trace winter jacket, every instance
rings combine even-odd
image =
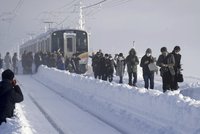
[[[147,55],[144,55],[141,60],[140,64],[140,68],[141,66],[143,70],[143,75],[147,74],[147,75],[155,72],[151,71],[150,71],[148,66],[149,64],[154,62],[154,60],[152,56],[148,57]],[[148,61],[148,62],[146,65],[145,62],[146,62]]]
[[[181,55],[180,54],[176,54],[174,51],[170,54],[173,54],[175,61],[174,69],[177,70],[177,69],[181,69],[181,62],[180,64],[181,59]]]
[[[123,57],[118,57],[116,60],[116,75],[121,77],[124,76],[125,66],[126,62],[125,64],[125,58]]]
[[[65,70],[65,64],[64,57],[58,57],[57,62],[57,69],[64,70]]]
[[[171,54],[166,55],[168,56],[164,56],[161,54],[158,59],[156,64],[158,65],[156,66],[162,67],[160,69],[161,75],[162,77],[162,74],[169,71],[171,75],[175,75],[175,72],[173,67],[175,64],[175,59],[173,55]],[[162,66],[162,64],[168,65],[167,66],[166,68],[166,66]]]
[[[13,67],[16,67],[18,62],[18,60],[17,56],[13,56],[12,59]]]
[[[11,56],[10,55],[6,55],[4,59],[6,69],[10,69],[11,67]]]
[[[137,66],[139,63],[138,57],[135,55],[130,55],[130,54],[126,57],[127,69],[128,73],[132,73],[135,72],[136,74],[137,70]]]
[[[114,71],[114,60],[111,58],[105,58],[105,65],[104,63],[105,67],[105,74],[108,75],[113,75]]]
[[[79,67],[80,69],[79,61],[82,60],[78,57],[72,57],[71,60],[71,64],[73,68],[76,73],[79,73]]]
[[[23,101],[23,95],[19,86],[17,85],[13,87],[13,86],[9,80],[4,80],[0,82],[0,120],[6,120],[4,119],[13,117],[13,115],[15,107],[15,103],[18,103]]]

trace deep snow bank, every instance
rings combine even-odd
[[[200,87],[192,87],[194,88],[190,87],[192,88],[188,88],[181,91],[180,93],[184,95],[184,96],[188,96],[196,100],[199,100],[200,102]]]
[[[110,122],[115,124],[118,128],[119,127],[127,133],[131,133],[134,125],[138,124],[136,117],[143,121],[137,127],[143,129],[149,127],[145,132],[152,133],[186,133],[184,134],[193,133],[200,133],[200,102],[189,98],[190,97],[185,97],[177,92],[170,92],[163,94],[162,92],[155,90],[147,90],[143,88],[134,88],[129,86],[125,84],[121,85],[119,84],[106,82],[89,77],[81,76],[82,75],[71,74],[68,72],[55,69],[50,69],[46,67],[40,66],[38,74],[34,75],[35,78],[61,93],[66,96],[77,104],[82,106],[89,111],[91,110],[103,118],[109,112],[105,113],[106,110],[112,112],[112,115],[106,116],[106,118],[110,118]],[[67,94],[63,94],[67,91]],[[119,119],[117,121],[116,117]],[[145,122],[146,124],[142,126]],[[159,125],[159,127],[155,127]]]

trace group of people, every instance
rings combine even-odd
[[[170,91],[176,90],[180,87],[178,86],[179,78],[179,77],[181,73],[181,54],[179,53],[181,49],[180,46],[175,46],[172,52],[168,52],[167,48],[166,47],[162,47],[160,51],[161,51],[161,55],[159,56],[157,61],[155,60],[157,59],[152,56],[152,51],[149,47],[145,52],[145,55],[140,59],[140,62],[138,57],[134,48],[132,48],[129,52],[128,56],[125,58],[122,53],[116,54],[114,58],[109,54],[107,54],[103,55],[102,51],[100,49],[95,55],[94,52],[90,58],[92,58],[92,68],[94,73],[94,77],[97,78],[107,81],[108,79],[110,82],[113,80],[114,68],[116,71],[116,76],[119,76],[119,83],[123,83],[123,77],[125,72],[125,68],[127,65],[127,69],[128,77],[129,77],[128,84],[132,86],[136,86],[137,80],[137,67],[139,64],[141,68],[142,67],[143,72],[144,86],[147,89],[154,89],[154,76],[155,72],[158,72],[158,65],[160,68],[160,74],[162,78],[163,86],[163,92],[166,92],[168,90],[172,90]]]
[[[15,74],[19,73],[18,72],[18,60],[19,62],[18,58],[17,53],[13,53],[15,54],[11,57],[10,53],[8,52],[7,52],[3,60],[3,58],[2,58],[0,53],[0,69],[4,68],[3,67],[3,64],[5,64],[5,69],[12,69]]]
[[[56,52],[52,53],[48,52],[49,53],[39,52],[35,53],[33,57],[33,53],[31,52],[26,53],[26,51],[24,51],[24,53],[22,55],[22,61],[23,73],[26,74],[32,74],[32,65],[35,64],[35,72],[37,72],[40,65],[47,65],[49,67],[54,67],[61,70],[70,70],[68,71],[78,73],[80,72],[79,67],[79,62],[80,58],[75,55],[77,54],[72,54],[74,55],[70,58],[66,57],[64,58],[63,54],[60,52]]]
[[[101,51],[101,50],[91,56],[92,60],[92,65],[95,78],[99,78],[99,79],[112,81],[113,79],[114,68],[116,71],[116,75],[119,76],[119,83],[123,83],[123,78],[125,71],[125,67],[127,64],[127,70],[129,79],[128,84],[132,86],[136,86],[137,80],[137,67],[139,64],[143,71],[144,87],[147,89],[154,89],[154,74],[158,70],[157,66],[161,67],[160,68],[160,74],[162,78],[163,86],[163,92],[169,90],[173,91],[178,89],[179,75],[181,72],[181,57],[180,50],[181,50],[179,46],[175,46],[172,52],[168,52],[167,48],[163,47],[160,49],[161,53],[157,61],[152,55],[152,51],[149,47],[145,52],[145,55],[142,57],[140,63],[134,48],[129,51],[129,55],[125,58],[122,53],[116,54],[114,58],[109,54],[102,55],[104,54]],[[20,87],[16,84],[16,80],[14,78],[14,73],[18,71],[15,67],[18,61],[17,57],[17,53],[15,53],[12,58],[12,60],[8,51],[4,59],[6,69],[2,74],[2,80],[0,83],[0,126],[4,122],[6,122],[6,118],[10,118],[14,116],[15,103],[18,103],[24,100],[23,95]],[[77,71],[77,66],[79,59],[74,54],[70,61],[64,61],[64,57],[60,54],[47,54],[37,53],[33,56],[31,52],[28,53],[24,53],[22,57],[22,64],[25,73],[31,73],[31,65],[34,61],[36,65],[36,72],[39,65],[42,64],[48,65],[50,67],[57,67],[58,69],[65,70],[65,64],[74,64],[74,70]],[[0,66],[2,69],[3,60],[1,57],[0,60]],[[13,71],[10,70],[11,66],[11,62],[13,66]],[[59,65],[60,62],[64,65]]]

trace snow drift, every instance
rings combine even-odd
[[[35,75],[33,77],[58,93],[64,95],[71,101],[75,104],[105,121],[114,125],[112,126],[124,133],[132,133],[137,127],[138,133],[152,133],[156,134],[165,133],[182,133],[186,134],[191,133],[196,134],[200,133],[200,102],[185,96],[177,92],[171,92],[163,93],[159,91],[155,90],[147,90],[143,88],[135,88],[131,87],[126,84],[121,85],[116,83],[111,83],[99,80],[93,79],[95,78],[75,74],[71,74],[68,72],[55,69],[51,69],[44,66],[41,66],[38,73]]]

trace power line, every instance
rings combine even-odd
[[[85,9],[93,7],[101,4],[102,3],[106,2],[108,0],[103,0],[99,2],[88,6],[81,8],[84,9]]]
[[[66,4],[61,7],[57,8],[53,10],[50,11],[52,11],[59,10],[66,7],[70,6],[71,9],[71,5],[76,1],[78,0],[72,0],[72,1]]]
[[[114,1],[109,1],[107,4],[106,3],[104,8],[110,8],[120,6],[127,3],[131,1],[132,0],[112,0]]]
[[[24,1],[25,0],[19,0],[19,1],[16,6],[13,10],[12,12],[14,13],[18,12],[16,11],[19,10],[21,7]]]

